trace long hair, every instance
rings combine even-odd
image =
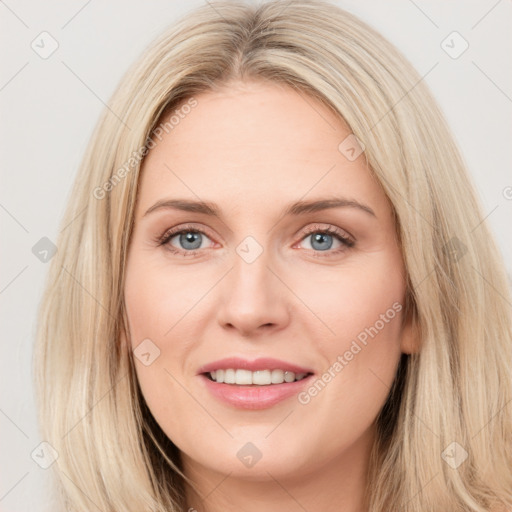
[[[243,80],[269,81],[290,86],[307,98],[317,99],[346,121],[363,147],[367,165],[390,199],[407,273],[406,306],[414,321],[421,343],[420,351],[402,358],[394,387],[378,419],[379,432],[371,455],[368,492],[369,511],[424,512],[487,511],[497,505],[512,507],[511,302],[504,266],[484,219],[463,161],[444,118],[424,81],[393,45],[356,17],[323,0],[270,1],[256,6],[233,2],[214,2],[194,10],[161,35],[126,73],[99,120],[80,167],[64,215],[39,314],[34,366],[41,435],[59,454],[53,466],[55,487],[66,510],[89,511],[93,504],[103,511],[182,511],[185,481],[178,450],[159,428],[145,404],[137,382],[131,351],[119,341],[122,332],[129,336],[123,294],[127,253],[132,231],[141,163],[163,128],[167,130],[194,106],[198,95]]]

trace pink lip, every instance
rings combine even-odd
[[[200,375],[200,377],[209,391],[218,399],[227,404],[237,408],[256,410],[269,408],[286,399],[298,394],[303,387],[309,384],[313,375],[308,376],[299,381],[295,381],[290,383],[274,384],[261,386],[255,385],[240,385],[220,383],[210,380],[206,375]]]
[[[280,360],[271,358],[260,358],[250,361],[236,357],[230,357],[207,364],[198,369],[198,374],[206,373],[220,369],[244,369],[252,371],[279,369],[296,373],[313,373],[311,369],[303,368],[297,365]]]
[[[227,404],[237,408],[255,410],[269,408],[286,399],[298,394],[302,388],[310,383],[313,372],[309,369],[277,359],[269,358],[261,358],[251,361],[235,357],[230,357],[207,364],[199,368],[198,374],[206,387],[216,398]],[[242,385],[219,383],[209,379],[205,374],[220,369],[244,369],[252,371],[278,369],[290,372],[312,374],[298,381],[287,383],[266,385],[262,386],[254,385]]]

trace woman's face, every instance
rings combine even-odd
[[[405,274],[389,202],[365,164],[364,156],[346,125],[318,101],[276,84],[246,83],[219,92],[200,94],[194,107],[183,111],[147,155],[141,178],[134,231],[128,255],[125,298],[138,379],[146,401],[158,424],[180,450],[188,472],[209,470],[252,479],[281,478],[304,475],[327,467],[349,465],[356,473],[367,456],[375,431],[375,421],[392,385],[401,352],[410,352],[412,341],[410,324],[403,321]],[[220,382],[211,381],[210,369]]]

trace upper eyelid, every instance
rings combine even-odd
[[[321,222],[307,227],[306,230],[306,236],[312,233],[317,232],[323,232],[325,231],[335,235],[341,236],[349,239],[355,242],[356,241],[355,237],[346,230],[342,228],[335,226],[331,224],[327,224],[323,223],[328,227],[320,227]]]
[[[183,226],[179,226],[172,228],[166,229],[161,237],[163,239],[169,236],[173,237],[183,232],[198,232],[204,234],[210,238],[212,238],[207,229],[200,227],[196,227],[191,224],[186,224]]]

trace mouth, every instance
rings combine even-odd
[[[266,369],[253,371],[244,369],[227,368],[215,370],[203,373],[206,378],[214,382],[242,386],[269,386],[300,381],[313,374],[310,372],[296,372],[279,369],[269,370]]]
[[[298,395],[306,386],[310,385],[314,374],[310,372],[296,372],[280,370],[261,370],[251,371],[238,368],[226,368],[202,373],[198,375],[209,394],[223,405],[239,410],[256,410],[269,409]]]
[[[275,359],[263,358],[252,361],[234,357],[211,363],[200,368],[198,375],[209,393],[223,404],[239,409],[249,409],[253,410],[270,408],[296,395],[306,386],[310,383],[314,373],[310,369]]]

